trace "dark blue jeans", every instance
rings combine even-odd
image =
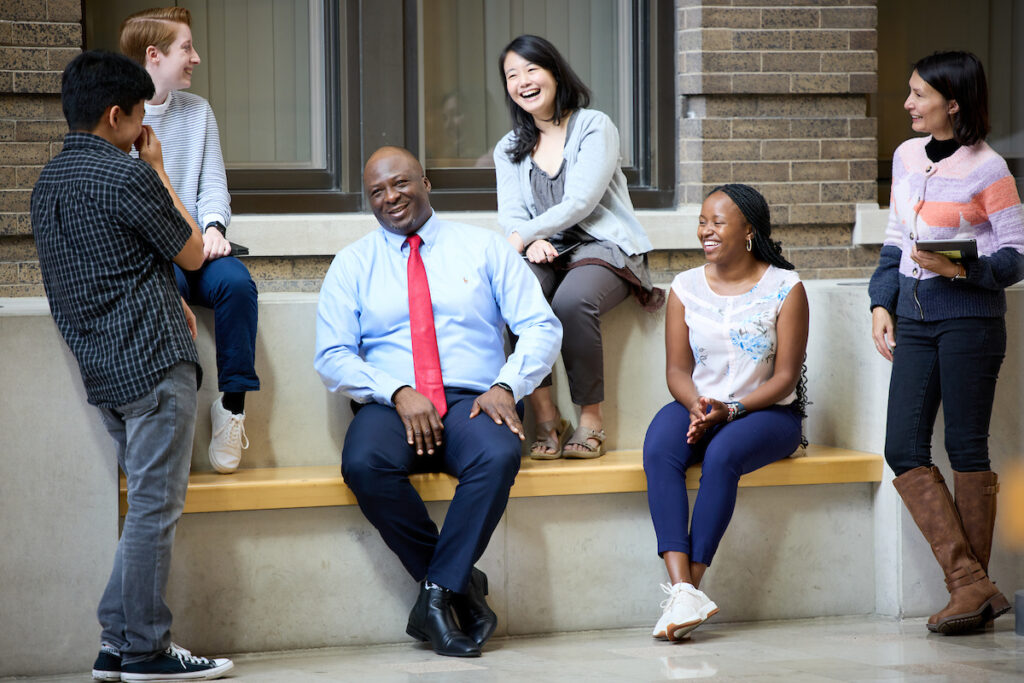
[[[414,448],[407,443],[404,425],[394,408],[374,403],[359,407],[346,433],[342,455],[342,477],[355,494],[360,508],[416,582],[425,579],[457,592],[465,592],[473,565],[481,557],[506,507],[510,490],[521,463],[520,439],[503,424],[499,425],[484,413],[470,419],[468,414],[479,392],[448,388],[445,393],[449,410],[442,420],[444,426],[443,445],[433,456],[417,456]],[[459,479],[440,534],[421,498],[409,480],[409,473],[442,470]]]
[[[934,424],[940,402],[943,407],[945,427],[945,446],[953,470],[961,472],[989,471],[988,435],[997,378],[1006,349],[1006,331],[1004,318],[965,318],[928,322],[899,317],[896,326],[896,340],[889,392],[885,452],[886,460],[897,476],[919,466],[932,466],[931,443]]]
[[[654,417],[645,438],[643,450],[644,468],[647,480],[649,506],[657,538],[659,555],[671,551],[687,553],[692,561],[710,565],[735,508],[738,483],[741,476],[792,454],[801,443],[801,417],[788,406],[775,406],[751,413],[733,422],[712,427],[697,444],[686,444],[686,435],[689,425],[689,410],[678,402],[671,402]],[[692,523],[687,527],[689,509],[685,481],[686,468],[699,462],[703,462],[699,491],[694,505]]]
[[[175,264],[174,269],[180,294],[189,303],[211,308],[214,312],[215,338],[219,389],[223,392],[242,392],[259,390],[260,383],[254,367],[255,345],[258,312],[256,287],[245,265],[232,255],[206,262],[199,270],[185,272]]]

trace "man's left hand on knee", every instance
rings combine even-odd
[[[475,399],[469,416],[472,419],[483,412],[493,419],[496,424],[505,424],[521,441],[525,439],[524,430],[516,409],[514,397],[511,391],[496,384]]]

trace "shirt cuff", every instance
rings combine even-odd
[[[522,379],[511,372],[507,372],[503,369],[492,383],[491,386],[500,383],[507,384],[512,390],[514,402],[519,402],[526,393],[524,383]]]
[[[204,233],[207,225],[214,222],[219,222],[227,227],[227,223],[224,216],[218,213],[209,213],[204,215],[203,214],[201,228]]]
[[[395,407],[392,398],[397,391],[404,386],[412,386],[405,382],[397,379],[393,379],[382,384],[378,387],[374,395],[374,400],[379,403],[386,406]]]

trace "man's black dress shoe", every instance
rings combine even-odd
[[[452,614],[451,602],[453,594],[450,590],[437,586],[429,588],[424,584],[421,588],[417,601],[410,614],[407,629],[407,634],[422,641],[429,641],[434,651],[439,655],[461,657],[477,657],[481,655],[479,646],[459,629]]]
[[[464,633],[481,647],[491,636],[497,627],[497,617],[486,601],[485,597],[488,593],[488,584],[486,574],[474,567],[472,570],[470,580],[465,594],[453,594],[452,605],[459,623]]]

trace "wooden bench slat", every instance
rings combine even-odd
[[[229,475],[201,472],[190,475],[185,511],[189,513],[356,505],[355,496],[342,480],[339,465],[243,469]],[[633,492],[646,491],[641,450],[612,451],[599,459],[539,461],[524,459],[510,496],[517,498],[543,496]],[[880,455],[831,447],[810,445],[805,456],[778,461],[740,478],[741,487],[877,482],[882,478],[883,460]],[[452,500],[457,480],[444,473],[421,473],[410,478],[425,501]],[[698,488],[701,469],[695,465],[687,471],[687,488]],[[126,486],[122,477],[120,496],[121,515],[127,510]]]

